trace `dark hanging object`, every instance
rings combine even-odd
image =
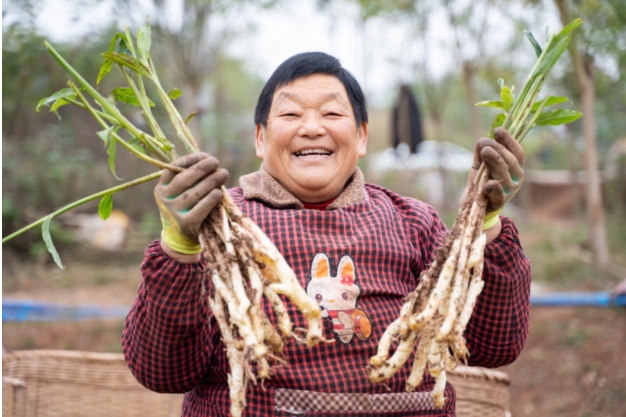
[[[400,143],[405,143],[409,148],[412,153],[417,153],[418,146],[424,139],[422,128],[421,119],[417,102],[413,93],[408,85],[400,85],[398,100],[394,106],[392,117],[392,145],[395,150]]]

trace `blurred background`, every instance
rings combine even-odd
[[[133,34],[148,16],[152,29],[152,56],[165,89],[179,88],[183,95],[175,102],[183,116],[197,112],[189,124],[202,149],[215,155],[230,172],[230,186],[236,186],[239,176],[258,169],[260,162],[254,155],[254,104],[265,81],[280,62],[297,53],[316,50],[336,55],[366,90],[370,115],[368,155],[359,162],[367,180],[434,205],[448,224],[452,223],[471,163],[474,141],[489,133],[496,110],[473,105],[478,101],[499,99],[498,78],[521,89],[536,57],[522,30],[530,30],[542,45],[548,30],[556,31],[577,16],[585,21],[544,86],[544,93],[568,97],[572,101],[564,106],[585,112],[584,118],[564,127],[538,127],[523,141],[526,154],[526,184],[503,213],[516,221],[523,245],[533,265],[533,295],[576,291],[610,295],[626,274],[626,0],[230,0],[6,0],[2,4],[2,235],[7,235],[69,203],[120,183],[109,171],[107,151],[95,133],[101,129],[88,113],[72,106],[59,107],[57,116],[46,107],[34,111],[40,100],[65,87],[69,77],[45,49],[46,39],[86,78],[94,83],[112,37],[127,24]],[[36,228],[9,241],[2,246],[2,300],[30,300],[77,306],[129,307],[135,297],[143,249],[160,234],[160,221],[152,196],[153,182],[114,195],[112,217],[104,223],[97,215],[97,200],[52,220],[51,234],[67,270],[57,269]],[[516,363],[503,369],[511,378],[511,413],[515,416],[626,416],[626,311],[623,307],[539,306],[532,307],[531,331],[527,346]],[[121,318],[68,321],[15,321],[6,319],[3,306],[3,347],[9,351],[46,348],[120,353]],[[127,181],[156,171],[120,149],[116,161],[117,175]],[[115,67],[98,88],[103,95],[124,84],[123,75]],[[146,128],[137,107],[121,107],[140,128]],[[154,110],[164,126],[169,123],[160,104]]]

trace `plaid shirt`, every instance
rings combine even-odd
[[[413,199],[400,196],[375,185],[366,184],[366,201],[332,211],[273,209],[258,201],[244,199],[240,188],[231,189],[232,196],[245,213],[260,226],[281,252],[306,289],[312,278],[312,261],[316,254],[326,254],[330,264],[330,277],[337,276],[337,264],[344,255],[349,255],[354,262],[354,283],[359,291],[355,307],[363,313],[358,318],[362,330],[365,323],[372,329],[366,336],[339,339],[335,314],[324,319],[324,337],[337,339],[335,343],[319,345],[310,349],[290,341],[284,348],[288,366],[281,367],[263,387],[248,387],[244,415],[292,415],[282,405],[285,401],[308,402],[313,408],[321,402],[337,404],[337,414],[324,407],[305,415],[396,416],[455,416],[455,392],[449,383],[446,389],[447,405],[440,411],[430,405],[407,409],[414,411],[376,412],[376,403],[403,401],[405,382],[410,372],[412,358],[386,383],[388,387],[368,382],[366,367],[386,327],[397,318],[404,297],[415,289],[421,271],[428,267],[445,231],[445,227],[432,207]],[[137,297],[127,318],[122,340],[124,353],[129,367],[140,383],[157,392],[184,393],[183,416],[228,416],[230,404],[227,381],[229,367],[218,327],[205,299],[200,295],[203,264],[182,264],[168,257],[161,249],[158,239],[147,248]],[[469,365],[498,368],[513,362],[522,350],[528,333],[529,317],[530,264],[521,248],[516,228],[509,219],[502,217],[502,233],[485,248],[484,287],[465,333],[470,352]],[[409,401],[414,405],[427,398],[434,385],[434,380],[426,374],[419,393]],[[289,302],[287,306],[295,327],[305,327],[305,319]],[[356,413],[365,397],[372,405],[368,412]]]

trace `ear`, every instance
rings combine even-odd
[[[318,253],[314,258],[312,263],[311,272],[311,277],[316,279],[319,278],[325,278],[330,276],[329,260],[326,254],[322,253]]]
[[[350,277],[353,282],[355,278],[355,268],[354,263],[351,257],[345,254],[341,259],[338,266],[337,271],[337,277],[342,278],[346,276]]]
[[[365,157],[367,153],[368,131],[368,122],[362,122],[360,127],[357,130],[357,147],[359,159]]]
[[[264,144],[266,139],[267,131],[262,125],[258,124],[257,123],[255,131],[255,144],[256,156],[260,159],[264,159]]]

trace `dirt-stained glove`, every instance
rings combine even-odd
[[[201,224],[211,211],[222,200],[222,192],[220,187],[225,184],[228,178],[228,172],[224,169],[219,168],[219,163],[217,159],[205,153],[197,153],[178,158],[170,164],[187,169],[180,174],[166,169],[162,174],[154,192],[155,199],[161,213],[161,219],[163,224],[162,239],[174,251],[185,254],[196,254],[201,252],[198,236]]]
[[[497,128],[494,132],[495,141],[487,137],[481,139],[476,143],[473,164],[468,185],[472,182],[477,173],[482,162],[484,162],[490,174],[490,178],[484,187],[484,194],[487,199],[487,206],[485,218],[483,225],[483,230],[487,230],[496,224],[500,213],[521,187],[524,177],[523,167],[525,158],[523,148],[504,128]]]

